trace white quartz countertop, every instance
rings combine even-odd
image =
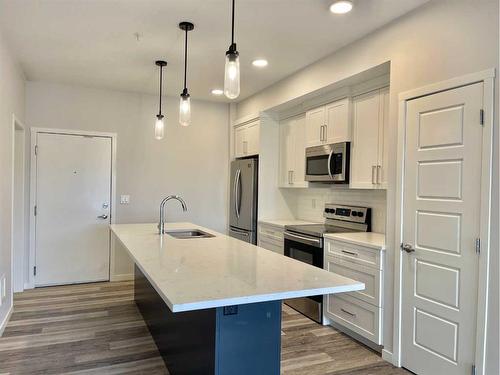
[[[313,224],[317,224],[316,222],[312,222],[308,221],[291,219],[261,219],[263,220],[259,220],[259,223],[271,225],[278,227],[284,228],[287,225],[302,225]]]
[[[369,247],[380,250],[385,250],[385,234],[372,232],[355,232],[351,233],[343,233],[325,234],[323,238],[339,240],[352,244]]]
[[[150,282],[172,311],[177,312],[299,297],[363,290],[364,284],[281,255],[190,223],[167,223],[165,229],[200,229],[216,236],[211,238],[177,239],[167,234],[160,236],[157,232],[157,224],[116,224],[110,226],[112,231]]]

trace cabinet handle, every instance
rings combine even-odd
[[[289,169],[288,174],[288,184],[291,184],[291,172]]]
[[[357,253],[344,250],[340,250],[343,251],[341,252],[352,256],[358,257],[358,254]]]
[[[291,172],[291,183],[293,186],[294,182],[294,171],[293,170],[289,171]]]
[[[381,171],[381,166],[379,165],[377,165],[377,169],[376,176],[377,184],[380,184],[381,183],[380,179]]]
[[[326,143],[327,139],[327,127],[328,127],[325,123],[324,127],[323,136],[323,141],[325,141]]]
[[[342,308],[340,310],[344,313],[350,316],[355,318],[356,316],[356,314],[348,311]]]
[[[372,184],[375,184],[375,174],[376,166],[374,165],[372,165]]]
[[[323,126],[320,126],[319,133],[320,131],[320,139],[318,140],[323,141]]]

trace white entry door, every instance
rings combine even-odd
[[[111,138],[47,133],[37,133],[36,164],[36,198],[35,239],[36,269],[35,286],[66,284],[109,280],[109,263],[110,241],[109,229],[111,206],[111,175],[112,151]]]
[[[470,375],[475,357],[477,294],[478,284],[478,256],[476,252],[476,239],[479,235],[480,225],[480,211],[482,128],[480,121],[480,111],[483,106],[483,83],[479,83],[407,101],[405,174],[404,183],[403,241],[409,252],[403,251],[402,299],[402,366],[420,375]]]

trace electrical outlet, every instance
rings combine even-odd
[[[130,195],[121,195],[120,198],[120,204],[129,204],[130,202]]]

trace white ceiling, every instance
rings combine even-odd
[[[196,27],[190,34],[188,86],[193,98],[224,100],[210,95],[210,89],[223,86],[224,56],[230,42],[230,0],[0,0],[0,24],[14,54],[19,58],[28,80],[39,80],[146,93],[157,93],[158,71],[153,61],[160,58],[168,60],[165,78],[166,93],[170,95],[179,95],[182,89],[183,59],[183,32],[176,27],[180,21],[192,21]],[[355,6],[351,14],[335,15],[328,11],[331,0],[236,0],[236,40],[240,54],[242,71],[240,100],[253,94],[347,44],[368,34],[379,27],[423,4],[428,0],[354,0]],[[269,59],[269,67],[262,69],[254,68],[250,62],[255,58]],[[135,32],[141,34],[138,42],[135,36]]]

